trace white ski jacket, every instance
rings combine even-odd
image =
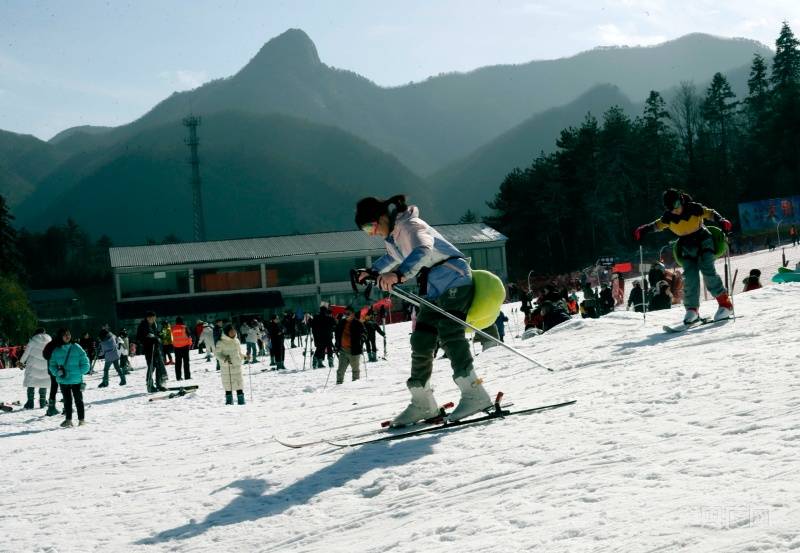
[[[416,277],[421,270],[426,267],[431,268],[428,276],[426,297],[436,299],[447,289],[471,284],[471,271],[462,252],[444,238],[441,234],[419,218],[419,209],[415,206],[409,206],[407,210],[397,216],[392,232],[385,241],[387,254],[375,261],[372,269],[382,274],[397,270],[406,280]]]
[[[20,360],[25,366],[25,373],[23,383],[23,387],[46,388],[50,388],[50,375],[48,371],[48,364],[43,355],[43,350],[46,344],[53,339],[45,333],[41,333],[33,336],[28,343]]]

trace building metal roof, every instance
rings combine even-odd
[[[195,263],[222,262],[242,260],[258,260],[329,253],[343,253],[382,250],[384,246],[382,238],[370,236],[361,231],[349,231],[200,242],[109,248],[111,268],[154,267]],[[508,240],[503,234],[482,223],[442,225],[434,227],[449,241],[460,246],[489,243]]]

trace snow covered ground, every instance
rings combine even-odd
[[[273,435],[301,441],[314,436],[345,436],[374,428],[405,405],[409,324],[390,325],[388,361],[369,364],[367,379],[324,388],[328,369],[301,371],[301,349],[289,350],[287,373],[259,372],[265,365],[254,365],[246,406],[225,406],[217,372],[193,352],[193,373],[200,392],[193,396],[149,403],[142,369],[131,374],[128,386],[97,389],[99,375],[89,376],[86,394],[88,426],[58,430],[61,417],[45,418],[41,410],[0,414],[0,552],[212,551],[395,552],[443,551],[654,552],[682,550],[703,552],[800,550],[800,351],[797,322],[800,309],[800,284],[785,284],[735,296],[738,320],[668,336],[660,326],[681,320],[681,309],[642,315],[623,311],[595,320],[576,319],[526,342],[514,338],[515,303],[505,306],[513,322],[506,340],[555,370],[550,374],[497,347],[480,354],[475,363],[491,391],[503,390],[518,408],[577,398],[572,407],[417,438],[346,449],[318,446],[292,451],[273,441]],[[433,381],[440,402],[458,399],[446,360],[436,362]],[[780,251],[735,258],[740,281],[752,267],[778,266]],[[0,370],[0,399],[22,399],[21,371]],[[700,311],[710,316],[716,304],[705,302]],[[764,271],[765,284],[775,270]]]

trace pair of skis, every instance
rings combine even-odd
[[[199,386],[197,385],[188,385],[190,386],[174,387],[168,387],[167,390],[171,392],[162,396],[153,397],[149,398],[149,402],[168,399],[172,399],[178,397],[182,397],[196,393]]]
[[[516,410],[507,409],[512,405],[501,405],[503,395],[501,391],[497,396],[494,406],[487,410],[466,418],[457,421],[451,422],[446,419],[446,408],[454,404],[448,404],[440,409],[440,416],[408,427],[397,428],[389,427],[387,423],[382,423],[384,428],[348,438],[329,439],[325,438],[302,443],[292,443],[275,437],[274,439],[283,446],[295,449],[317,445],[326,444],[338,448],[342,448],[403,439],[427,434],[454,431],[472,425],[492,422],[512,416],[521,415],[526,415],[569,406],[575,404],[577,400],[573,400],[552,404]]]
[[[670,333],[680,333],[695,328],[710,324],[716,324],[740,318],[740,316],[725,317],[727,318],[717,319],[703,317],[699,318],[696,322],[689,324],[682,323],[674,326],[665,325],[662,327],[665,332]]]

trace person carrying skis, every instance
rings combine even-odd
[[[474,290],[471,270],[463,253],[420,218],[417,206],[407,206],[405,195],[398,195],[386,200],[369,197],[361,199],[356,206],[355,222],[358,228],[370,235],[384,237],[387,254],[375,261],[370,270],[361,270],[357,276],[360,283],[378,273],[377,284],[383,291],[390,291],[394,286],[417,276],[421,295],[442,309],[464,320],[473,300]],[[470,346],[466,338],[464,327],[423,304],[419,309],[411,336],[411,374],[406,384],[412,396],[410,404],[392,420],[392,427],[404,426],[438,416],[439,408],[430,384],[437,338],[445,351],[452,367],[454,380],[461,392],[461,397],[457,407],[447,416],[452,422],[491,407],[492,401],[474,370]]]
[[[156,321],[156,315],[153,311],[149,311],[139,325],[137,331],[137,339],[142,346],[142,353],[145,357],[147,365],[146,380],[146,385],[148,393],[153,393],[157,391],[166,391],[165,385],[167,378],[166,370],[161,346],[162,344],[160,337],[161,331],[160,327]]]
[[[667,189],[663,194],[664,214],[658,219],[635,229],[634,238],[638,241],[648,232],[668,229],[678,236],[677,251],[683,262],[685,285],[684,304],[686,311],[683,324],[690,325],[699,322],[700,271],[702,273],[707,287],[717,300],[719,308],[714,316],[714,321],[731,317],[733,306],[727,291],[715,268],[715,246],[712,234],[704,225],[704,220],[710,220],[718,224],[728,234],[732,229],[732,223],[714,210],[693,201],[687,193],[673,189]]]

